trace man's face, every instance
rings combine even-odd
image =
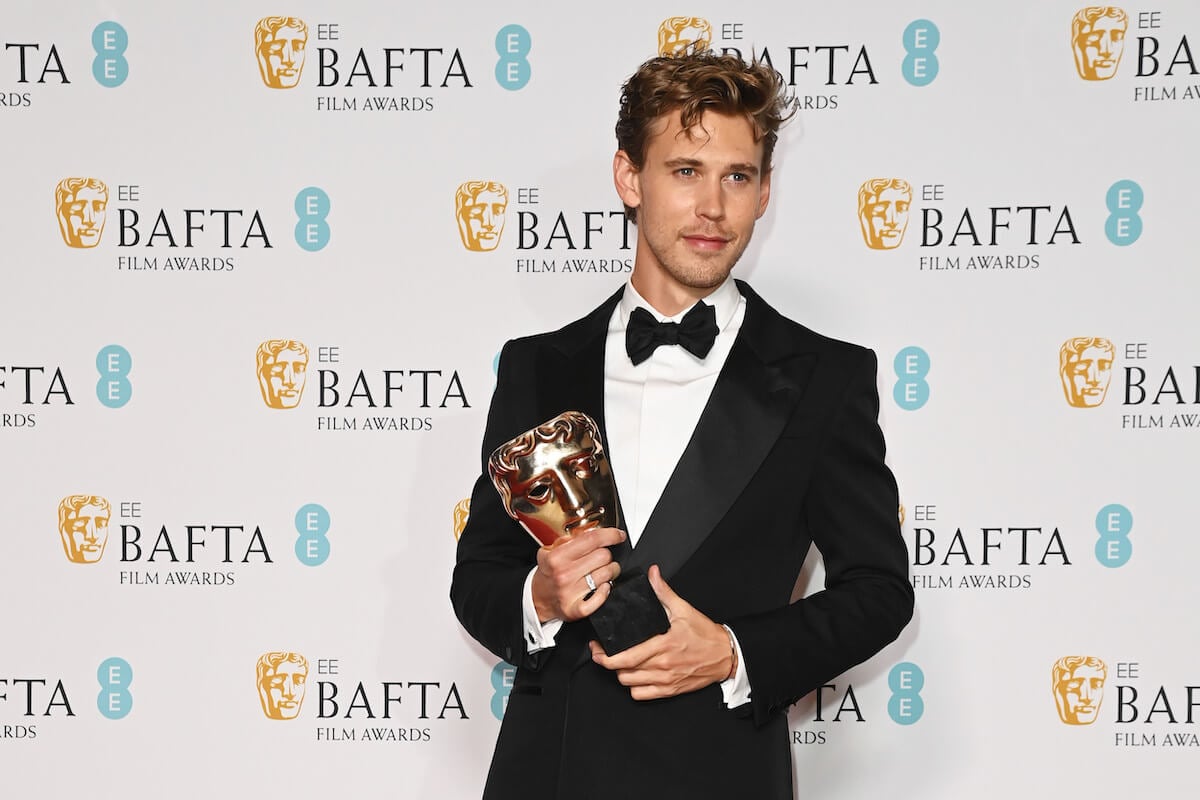
[[[272,32],[259,46],[258,58],[264,81],[273,88],[291,88],[297,85],[300,79],[305,59],[307,33],[299,28],[284,26]]]
[[[1081,76],[1088,80],[1105,80],[1114,77],[1122,55],[1127,22],[1113,17],[1104,16],[1097,19],[1079,34],[1074,44],[1077,62],[1081,70]]]
[[[597,454],[594,440],[585,431],[568,440],[539,443],[532,453],[516,459],[517,473],[506,476],[511,494],[511,506],[519,521],[542,545],[551,545],[561,537],[597,527],[614,527],[617,521],[617,502],[615,485],[604,453]]]
[[[307,674],[307,666],[293,661],[283,661],[263,676],[259,691],[264,711],[271,719],[293,719],[298,715],[305,695]]]
[[[1069,358],[1062,375],[1063,384],[1069,404],[1076,407],[1096,407],[1103,403],[1110,380],[1113,361],[1113,351],[1101,347],[1089,346]]]
[[[475,251],[492,251],[498,246],[505,224],[507,200],[506,196],[496,191],[483,190],[472,199],[468,199],[460,210],[459,215],[460,230],[464,245],[469,249]]]
[[[262,366],[259,379],[265,401],[272,408],[294,408],[299,404],[305,384],[308,357],[305,352],[298,349],[287,348],[282,350]]]
[[[896,188],[890,187],[882,190],[874,197],[869,197],[868,201],[860,211],[860,217],[868,245],[873,249],[891,249],[897,247],[902,242],[908,221],[911,197],[909,192]]]
[[[1102,700],[1105,676],[1102,669],[1084,664],[1074,668],[1069,676],[1063,678],[1055,689],[1061,720],[1069,724],[1090,724],[1095,721]]]
[[[687,307],[723,282],[749,243],[757,220],[765,212],[769,198],[770,177],[761,173],[763,145],[755,140],[749,121],[742,117],[707,111],[692,131],[683,130],[677,111],[662,116],[651,127],[640,171],[621,150],[614,159],[614,178],[623,203],[637,209],[638,243],[633,278],[635,288],[662,312],[672,314]]]
[[[65,222],[64,232],[68,240],[67,244],[73,247],[89,248],[97,245],[102,235],[106,219],[107,191],[101,189],[85,186],[78,189],[73,196],[65,198],[59,211],[61,219]]]
[[[101,559],[107,541],[110,510],[100,505],[87,504],[75,511],[69,512],[59,531],[69,560],[75,563],[95,563]]]

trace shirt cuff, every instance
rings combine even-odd
[[[555,646],[555,637],[563,624],[562,620],[552,619],[543,624],[538,618],[532,596],[532,582],[533,576],[536,571],[536,567],[530,571],[525,580],[523,591],[523,622],[525,641],[528,653],[532,654],[551,647]]]
[[[751,693],[745,662],[738,641],[731,628],[727,625],[723,625],[730,638],[737,656],[737,667],[733,676],[720,683],[724,701],[727,707],[734,708],[749,702]]]

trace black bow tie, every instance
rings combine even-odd
[[[715,311],[713,307],[699,301],[683,318],[680,323],[668,322],[658,322],[651,313],[640,307],[634,309],[628,323],[626,333],[626,349],[632,363],[636,365],[646,360],[660,344],[678,344],[698,358],[704,359],[711,349],[719,330],[715,320]]]

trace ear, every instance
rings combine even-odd
[[[623,203],[633,208],[637,208],[641,205],[640,172],[626,152],[619,149],[614,156],[613,167],[614,184],[617,192]]]
[[[756,219],[760,218],[765,212],[769,202],[771,186],[771,179],[773,170],[768,170],[763,177],[760,183],[760,196],[756,215]]]

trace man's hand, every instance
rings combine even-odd
[[[673,696],[694,691],[724,680],[732,671],[733,659],[729,637],[724,627],[714,622],[677,595],[662,578],[658,566],[654,564],[649,571],[649,580],[670,621],[670,630],[611,657],[594,640],[590,645],[594,662],[617,673],[620,683],[630,688],[631,696],[636,700],[647,700]]]
[[[613,560],[609,547],[625,540],[626,534],[617,528],[597,528],[559,540],[552,545],[540,548],[537,554],[537,568],[534,574],[531,587],[534,606],[541,623],[553,619],[572,621],[587,617],[602,605],[611,591],[610,582],[620,574],[620,565]],[[597,590],[592,594],[585,577],[590,574]]]

